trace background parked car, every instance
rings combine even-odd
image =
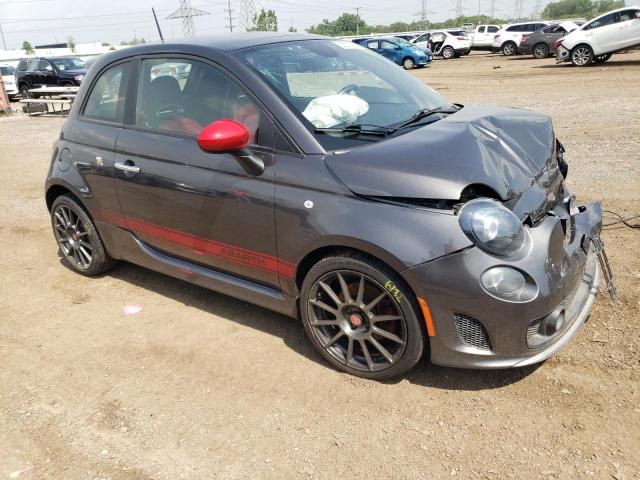
[[[606,62],[613,53],[640,45],[640,7],[625,7],[605,14],[598,17],[562,38],[556,41],[557,53],[557,62],[564,62],[570,61],[577,66],[587,66],[593,62],[600,63]]]
[[[549,22],[529,22],[525,23],[518,23],[505,26],[495,34],[492,47],[495,52],[502,52],[505,56],[518,55],[518,45],[521,41],[522,35],[532,33],[549,25]]]
[[[76,57],[42,57],[21,60],[16,71],[16,79],[20,92],[24,98],[28,98],[30,89],[42,86],[79,86],[86,73],[86,65],[84,61]]]
[[[463,30],[437,30],[439,31],[426,32],[412,41],[415,45],[430,48],[434,56],[441,56],[446,59],[455,58],[453,57],[469,54],[471,47],[470,39]]]
[[[569,21],[559,24],[553,24],[543,28],[531,34],[523,35],[518,48],[518,53],[527,55],[531,54],[538,59],[546,58],[550,55],[556,53],[555,42],[572,31],[577,29],[581,26],[574,22]]]
[[[493,42],[495,35],[500,29],[500,27],[496,25],[479,25],[469,34],[471,45],[471,50],[493,50]]]
[[[0,65],[0,75],[4,84],[7,95],[11,98],[19,93],[16,82],[15,75],[15,67],[8,65]]]
[[[371,38],[354,40],[354,42],[375,51],[397,64],[402,66],[407,70],[416,67],[424,67],[428,65],[432,62],[432,55],[430,50],[426,50],[410,43],[403,39],[396,37],[385,37],[381,38]]]

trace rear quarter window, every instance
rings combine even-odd
[[[126,89],[131,70],[131,62],[126,62],[111,67],[101,73],[97,80],[94,83],[86,103],[83,113],[83,117],[96,120],[111,122],[121,123],[124,110],[125,96]]]

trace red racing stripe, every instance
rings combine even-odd
[[[92,212],[95,219],[107,223],[129,230],[135,233],[160,239],[191,249],[196,254],[221,258],[235,263],[278,274],[288,279],[292,279],[295,272],[295,265],[263,253],[208,239],[159,225],[109,210],[97,209]]]

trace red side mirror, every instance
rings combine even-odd
[[[246,148],[249,140],[249,133],[245,126],[238,122],[228,119],[223,119],[214,122],[205,127],[200,133],[197,138],[198,144],[202,150],[209,152],[229,152],[239,150]]]

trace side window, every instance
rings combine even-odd
[[[381,41],[381,45],[380,48],[383,49],[393,50],[396,46],[396,45],[388,41]]]
[[[481,27],[478,27],[478,33],[485,33],[485,28],[487,27],[483,26],[479,26]]]
[[[84,109],[83,116],[88,118],[112,122],[120,122],[124,110],[125,96],[125,92],[131,68],[131,63],[127,62],[112,67],[103,72],[94,84]]]
[[[417,38],[416,42],[424,42],[429,40],[430,36],[430,34],[428,33],[426,33],[422,35]]]
[[[511,32],[515,32],[519,31],[519,26],[511,26],[507,28],[506,31]]]
[[[212,122],[222,119],[232,119],[244,125],[250,133],[250,143],[258,143],[260,116],[259,108],[238,84],[227,75],[218,69],[201,62],[182,59],[162,58],[164,59],[144,59],[141,64],[136,107],[136,125],[141,127],[195,135]]]
[[[27,61],[25,60],[21,60],[19,64],[17,70],[20,71],[26,71],[27,69]]]
[[[372,42],[368,42],[367,47],[371,49],[378,49],[379,47],[379,42],[377,41],[370,41]]]
[[[584,30],[589,30],[597,28],[615,23],[615,13],[612,13],[592,22],[585,27]]]
[[[496,26],[488,26],[487,28],[487,32],[490,33],[494,33],[498,32],[499,28]]]
[[[27,70],[31,72],[37,71],[39,62],[37,59],[33,59],[28,62]]]
[[[53,67],[52,66],[48,61],[44,60],[40,60],[38,63],[37,70],[40,71],[53,71]]]
[[[619,13],[619,22],[623,22],[631,20],[637,17],[634,15],[638,12],[631,10],[628,11],[623,11]]]

